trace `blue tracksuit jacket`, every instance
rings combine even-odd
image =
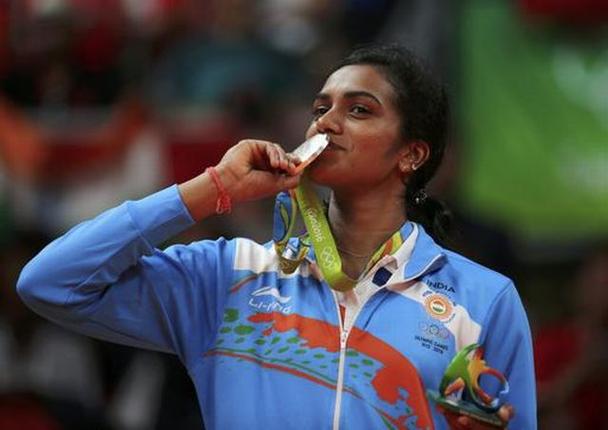
[[[436,245],[420,226],[408,221],[401,230],[405,241],[396,253],[383,257],[358,283],[356,289],[346,294],[334,292],[323,282],[312,252],[293,275],[281,274],[273,247],[244,239],[205,241],[172,246],[163,251],[154,247],[194,224],[174,186],[138,201],[129,201],[73,228],[48,246],[25,267],[17,284],[21,297],[32,309],[49,319],[84,334],[114,342],[178,354],[195,384],[207,429],[381,429],[448,428],[444,418],[426,398],[425,389],[437,390],[446,367],[458,350],[474,342],[484,346],[486,363],[506,374],[511,388],[507,400],[517,412],[509,427],[513,429],[536,429],[535,390],[530,332],[524,309],[511,280]],[[492,377],[481,384],[493,396],[498,388]]]

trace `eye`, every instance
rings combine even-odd
[[[357,116],[362,116],[367,115],[371,113],[370,109],[363,105],[353,105],[351,108],[351,113],[355,114]]]
[[[330,108],[324,105],[320,105],[318,106],[314,106],[312,110],[312,114],[314,119],[317,119],[326,113],[329,109]]]

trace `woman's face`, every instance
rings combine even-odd
[[[328,79],[313,103],[313,120],[306,134],[307,138],[319,133],[328,133],[331,142],[326,149],[308,168],[308,172],[313,181],[331,188],[358,187],[371,187],[380,186],[384,181],[399,179],[398,163],[404,149],[400,132],[401,122],[395,103],[395,94],[392,86],[375,67],[367,65],[349,65],[335,71]]]

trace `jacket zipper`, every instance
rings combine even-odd
[[[336,307],[340,330],[340,347],[338,373],[338,377],[336,385],[336,399],[334,408],[334,412],[332,430],[339,430],[340,426],[341,410],[342,397],[344,380],[344,375],[345,361],[347,342],[349,334],[364,306],[373,296],[387,287],[387,285],[383,285],[367,296],[361,304],[352,319],[349,327],[345,327],[340,311],[338,299],[334,290],[332,293]],[[420,271],[414,275],[403,280],[403,282],[408,282],[421,276],[441,257],[435,257]],[[369,276],[364,280],[370,282]],[[344,320],[346,320],[346,311]],[[374,272],[371,269],[370,273]]]
[[[335,430],[339,430],[340,426],[341,410],[342,396],[343,392],[344,376],[345,360],[348,336],[358,317],[365,304],[376,294],[386,287],[382,286],[366,297],[364,302],[362,302],[352,319],[349,327],[345,327],[340,311],[337,297],[335,292],[332,292],[333,294],[340,326],[340,346],[338,376],[336,387],[336,398],[334,410],[333,424],[332,429]],[[344,320],[346,320],[346,311]]]
[[[338,430],[340,426],[341,409],[342,395],[344,379],[344,371],[346,347],[346,343],[348,335],[343,325],[337,300],[336,303],[339,319],[340,317],[340,347],[338,369],[338,377],[336,385],[336,397],[334,409],[333,423],[332,430]]]

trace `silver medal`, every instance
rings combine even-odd
[[[291,154],[298,157],[301,162],[296,168],[297,173],[301,172],[301,171],[319,156],[329,143],[329,138],[327,134],[317,134],[304,142],[294,150]]]

